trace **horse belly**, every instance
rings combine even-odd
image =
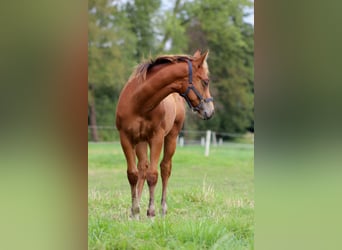
[[[164,120],[163,120],[165,132],[165,135],[169,133],[173,126],[176,118],[176,109],[175,100],[172,94],[171,94],[165,98],[162,102],[164,106],[165,112]]]

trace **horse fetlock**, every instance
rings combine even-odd
[[[140,214],[132,214],[132,212],[130,216],[129,216],[131,219],[140,220]]]
[[[133,217],[137,217],[138,214],[139,216],[140,211],[140,207],[138,206],[132,206],[131,211],[131,216]]]
[[[167,214],[167,205],[168,204],[164,203],[162,205],[161,215],[164,216]]]
[[[155,215],[155,210],[154,201],[150,200],[149,206],[147,212],[147,216],[150,217],[154,217]]]
[[[130,217],[132,218],[139,219],[140,207],[138,199],[136,197],[132,197],[132,204],[131,211],[131,215]]]
[[[154,209],[152,210],[153,209],[148,209],[147,212],[147,216],[150,217],[154,217],[155,215],[155,210]]]

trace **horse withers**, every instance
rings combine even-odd
[[[162,195],[161,204],[163,217],[167,211],[166,197],[168,180],[171,174],[172,162],[172,157],[175,153],[177,137],[183,125],[185,117],[185,110],[184,99],[192,110],[205,120],[210,119],[214,113],[213,99],[209,91],[209,72],[207,62],[208,51],[202,54],[197,50],[193,56],[183,55],[164,55],[138,65],[121,92],[118,102],[116,113],[116,126],[119,132],[121,145],[127,162],[127,175],[131,190],[132,201],[131,216],[138,217],[140,212],[140,200],[145,180],[147,180],[150,198],[147,213],[149,217],[155,216],[154,197],[154,192],[158,177],[158,172],[157,168],[160,155],[164,143],[164,153],[160,166],[162,182]],[[148,160],[148,146],[150,150],[150,156]],[[136,165],[136,156],[139,161]]]

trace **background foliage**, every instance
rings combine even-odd
[[[216,113],[212,120],[204,122],[188,111],[185,129],[203,130],[210,129],[223,132],[242,133],[254,129],[253,105],[254,101],[254,55],[254,27],[243,20],[245,7],[253,6],[250,0],[205,0],[185,1],[179,0],[163,2],[159,0],[114,1],[106,0],[90,0],[88,6],[89,17],[88,36],[88,95],[89,125],[113,126],[115,122],[115,109],[120,91],[131,73],[134,67],[144,59],[162,54],[193,54],[196,49],[210,50],[208,62],[211,75],[211,92],[215,99]],[[90,134],[89,139],[95,140],[100,139],[105,140],[109,137],[105,134],[98,135],[97,131],[93,129]]]

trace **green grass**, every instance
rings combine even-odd
[[[173,160],[173,167],[168,189],[168,215],[162,219],[159,212],[161,193],[161,179],[159,178],[156,190],[156,217],[152,219],[147,218],[146,213],[148,201],[148,189],[146,184],[144,189],[141,204],[141,215],[139,221],[130,219],[129,215],[131,203],[130,190],[126,174],[126,163],[119,143],[98,144],[90,143],[88,147],[88,209],[89,213],[88,230],[88,241],[89,249],[249,249],[253,249],[254,237],[254,148],[250,146],[238,146],[234,144],[212,147],[208,158],[204,156],[204,148],[200,146],[186,146],[182,148],[178,147]]]

